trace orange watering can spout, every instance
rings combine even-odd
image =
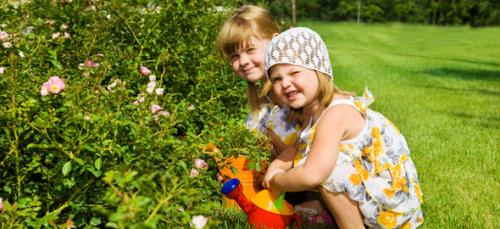
[[[284,229],[292,220],[296,220],[296,227],[300,228],[301,219],[298,215],[294,213],[293,207],[289,203],[285,202],[282,208],[279,209],[275,207],[273,198],[271,194],[268,190],[262,190],[252,197],[252,201],[249,201],[243,194],[240,182],[236,177],[226,182],[223,186],[221,192],[230,199],[234,199],[245,213],[248,219],[248,223],[254,227],[251,228],[262,229],[267,229],[271,228],[276,229]]]

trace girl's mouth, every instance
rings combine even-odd
[[[292,101],[296,99],[298,93],[295,89],[294,91],[292,91],[285,93],[285,95],[289,101]]]
[[[254,68],[254,67],[246,69],[245,69],[242,71],[246,74],[248,74],[252,72]]]

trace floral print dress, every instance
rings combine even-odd
[[[421,210],[422,194],[415,166],[410,157],[410,152],[405,139],[392,122],[378,112],[368,109],[368,105],[374,101],[370,91],[366,90],[363,97],[351,97],[347,99],[334,100],[328,108],[341,104],[353,106],[357,110],[362,113],[366,120],[364,128],[359,135],[352,139],[341,141],[336,165],[331,174],[321,185],[330,192],[346,192],[352,200],[357,201],[365,224],[370,228],[415,228],[423,223],[423,215]],[[305,162],[314,138],[317,122],[308,125],[301,133],[299,137],[299,151],[293,164],[300,166]]]
[[[250,113],[247,118],[245,123],[247,128],[254,133],[259,134],[267,135],[268,129],[272,130],[281,140],[284,143],[288,145],[293,145],[296,141],[298,137],[298,133],[300,132],[300,127],[297,123],[293,122],[289,122],[286,120],[289,113],[289,109],[285,107],[282,107],[268,103],[261,106],[261,109],[255,112]]]

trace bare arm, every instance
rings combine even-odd
[[[352,124],[350,118],[356,111],[349,107],[345,106],[331,108],[331,109],[325,112],[316,129],[315,136],[312,146],[307,159],[303,165],[284,172],[276,173],[271,179],[269,187],[275,191],[297,191],[310,190],[319,186],[332,172],[337,160],[340,142],[349,130],[349,125],[359,125],[360,123]],[[361,119],[361,125],[365,124]]]
[[[270,179],[278,173],[284,172],[292,168],[293,162],[294,159],[297,152],[296,148],[292,146],[287,146],[283,152],[270,164],[264,177],[262,184],[265,187],[269,187],[269,185]]]

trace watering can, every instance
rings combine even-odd
[[[250,202],[242,191],[242,186],[237,178],[233,178],[224,184],[221,191],[227,197],[236,201],[247,216],[248,222],[253,228],[260,229],[284,229],[290,224],[292,220],[295,220],[298,228],[300,228],[301,223],[301,219],[299,215],[294,213],[293,206],[284,201],[283,206],[279,210],[274,203],[275,199],[267,189],[260,191],[253,196]]]

